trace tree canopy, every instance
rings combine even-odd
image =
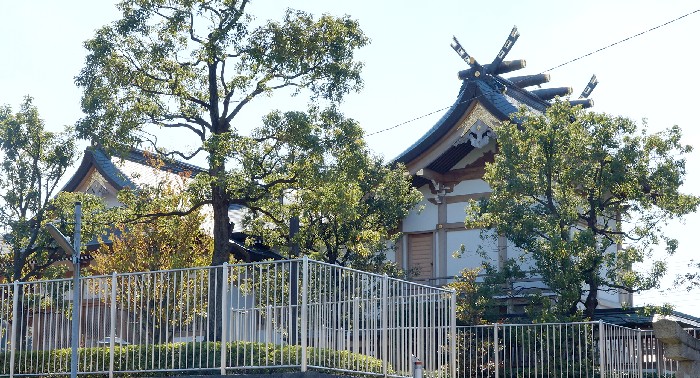
[[[357,136],[345,134],[353,131],[331,122],[316,122],[319,114],[337,114],[336,110],[286,113],[274,112],[264,118],[261,126],[246,136],[247,125],[239,123],[241,110],[252,101],[289,87],[296,93],[307,92],[316,103],[336,103],[348,92],[361,88],[360,71],[362,64],[354,59],[355,50],[367,44],[368,40],[356,21],[346,16],[338,18],[327,15],[316,18],[302,11],[286,10],[282,21],[267,21],[253,28],[247,7],[250,1],[126,0],[117,5],[122,12],[121,19],[99,30],[85,45],[89,52],[83,69],[75,81],[84,91],[82,106],[86,116],[76,124],[79,134],[107,148],[140,143],[153,143],[162,154],[189,159],[202,152],[207,156],[208,172],[198,175],[191,191],[198,196],[192,208],[212,203],[214,211],[214,249],[210,263],[217,265],[229,260],[230,227],[227,209],[235,203],[272,215],[264,206],[274,196],[287,189],[298,189],[305,172],[322,170],[326,152],[324,146],[335,145],[340,150],[355,147],[341,143]],[[191,134],[194,147],[187,150],[158,145],[146,130],[153,126],[165,129],[179,129]]]
[[[110,219],[111,229],[109,237],[111,244],[103,243],[95,255],[94,271],[103,274],[154,271],[203,266],[208,265],[211,251],[212,239],[205,226],[205,214],[199,210],[183,215],[143,217],[147,214],[165,214],[191,208],[190,199],[184,187],[191,173],[184,173],[176,178],[165,176],[152,185],[141,187],[135,190],[128,188],[122,189],[116,197],[124,205],[107,210],[101,217]],[[154,172],[159,169],[156,165],[164,163],[157,159],[152,159]]]
[[[397,228],[410,209],[418,203],[421,197],[420,193],[411,186],[410,178],[401,166],[392,168],[381,159],[371,154],[362,137],[362,130],[358,124],[330,109],[320,112],[311,110],[307,115],[287,116],[287,120],[299,117],[309,124],[307,133],[313,134],[341,130],[340,136],[319,139],[319,154],[313,157],[315,168],[301,170],[295,183],[270,196],[251,212],[250,226],[254,234],[262,235],[270,245],[289,255],[295,255],[294,251],[289,251],[290,242],[315,259],[354,268],[380,272],[392,269],[383,252],[387,247],[387,241],[398,235]],[[290,240],[289,219],[297,218],[300,226],[297,234]],[[277,122],[288,122],[278,114],[271,117]]]
[[[576,314],[578,305],[583,305],[586,317],[591,317],[598,304],[599,290],[621,291],[631,293],[656,287],[665,270],[664,261],[651,261],[650,252],[662,243],[671,254],[677,248],[677,242],[665,236],[662,227],[667,221],[695,211],[699,197],[679,192],[685,173],[684,155],[692,148],[681,143],[681,130],[675,126],[659,133],[647,134],[646,125],[640,129],[629,119],[586,111],[557,100],[544,114],[522,110],[513,117],[520,123],[506,122],[495,128],[498,139],[498,152],[494,163],[487,166],[484,178],[493,190],[489,198],[469,208],[466,224],[494,229],[534,263],[533,275],[540,277],[557,295],[553,313],[568,316]]]
[[[72,235],[74,202],[81,201],[85,210],[97,209],[102,205],[97,198],[88,195],[63,193],[56,196],[63,175],[73,162],[76,154],[74,137],[68,130],[58,133],[47,131],[37,109],[34,105],[31,97],[26,96],[18,111],[14,113],[10,106],[0,107],[0,153],[3,159],[0,175],[0,231],[2,235],[0,247],[4,251],[0,255],[1,273],[7,281],[19,280],[24,281],[37,277],[46,277],[52,273],[50,265],[66,258],[65,253],[56,246],[44,228],[47,222],[54,221],[65,235]],[[98,232],[99,226],[87,223],[82,232],[88,240]]]

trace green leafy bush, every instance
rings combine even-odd
[[[195,342],[193,343],[171,343],[167,344],[115,346],[114,361],[114,371],[136,371],[140,373],[123,373],[119,377],[133,377],[162,376],[164,371],[186,371],[190,375],[194,371],[199,375],[211,373],[218,374],[221,360],[221,342]],[[260,371],[259,367],[277,371],[281,369],[299,370],[293,366],[300,366],[301,347],[294,345],[280,345],[240,341],[227,343],[227,367],[232,368],[256,367],[255,371]],[[70,369],[71,349],[56,349],[48,351],[17,351],[15,357],[15,375],[34,374],[66,376]],[[330,369],[355,370],[377,373],[382,373],[382,361],[369,356],[343,351],[307,347],[307,357],[310,365],[320,366]],[[79,348],[79,372],[97,372],[80,377],[104,377],[110,362],[110,347]],[[9,373],[10,352],[0,353],[0,371]],[[168,372],[168,377],[176,374]]]

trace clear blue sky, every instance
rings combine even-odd
[[[514,24],[522,35],[507,58],[527,60],[527,67],[517,75],[537,73],[700,8],[698,1],[615,1],[595,0],[580,2],[550,0],[485,2],[461,1],[426,2],[409,0],[301,1],[256,1],[249,7],[259,20],[280,18],[286,6],[307,10],[313,13],[348,14],[358,19],[373,43],[359,52],[359,58],[365,62],[364,91],[348,96],[342,107],[347,116],[357,119],[369,134],[448,106],[455,100],[460,83],[455,74],[466,66],[449,47],[454,34],[470,54],[481,62],[491,62]],[[700,35],[700,12],[683,19],[550,72],[553,80],[546,86],[572,86],[577,96],[594,73],[600,82],[592,96],[596,111],[627,116],[639,121],[646,118],[652,131],[678,124],[683,129],[685,142],[697,148],[688,158],[685,191],[700,195],[700,133],[696,101],[700,78],[696,73],[700,58],[695,38]],[[18,105],[25,94],[32,95],[48,126],[54,130],[72,124],[80,117],[80,92],[72,83],[82,66],[85,53],[81,42],[91,37],[95,29],[120,16],[110,0],[33,0],[3,2],[0,14],[0,104]],[[680,240],[679,252],[667,260],[671,272],[661,292],[656,291],[637,296],[637,304],[670,302],[680,311],[700,317],[700,291],[688,293],[671,287],[672,275],[685,271],[687,262],[696,256],[700,240],[700,215],[690,215],[685,224],[674,223],[666,232]],[[441,116],[439,112],[386,132],[369,136],[366,140],[377,153],[391,159],[414,142]],[[285,94],[260,101],[247,112],[243,129],[255,125],[260,115],[272,108],[287,109],[305,107],[301,98],[291,100]]]

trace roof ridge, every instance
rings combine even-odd
[[[198,174],[208,172],[205,168],[167,156],[161,153],[157,152],[134,148],[130,148],[127,152],[112,156],[108,155],[104,150],[100,149],[105,156],[116,157],[136,163],[141,164],[148,165],[154,168],[166,172],[178,173],[189,172],[194,176]],[[149,155],[162,160],[163,164],[158,166],[154,166],[148,163]]]

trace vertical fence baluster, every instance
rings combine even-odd
[[[602,320],[598,321],[599,333],[599,351],[600,377],[603,378],[605,377],[605,335],[604,324]]]
[[[450,349],[450,375],[452,378],[456,378],[457,351],[456,348],[457,339],[456,322],[456,290],[452,288],[451,297],[449,315],[450,337],[449,341]]]
[[[638,328],[636,331],[637,337],[637,350],[636,357],[638,361],[639,377],[642,378],[643,376],[643,362],[644,356],[642,342],[642,330]]]
[[[220,369],[221,375],[225,375],[226,373],[227,340],[229,324],[229,317],[230,311],[228,303],[228,265],[225,261],[222,267],[221,292],[222,290],[222,310],[221,319],[222,323],[221,332],[221,354]]]
[[[382,279],[382,298],[381,302],[382,310],[381,316],[382,328],[381,332],[382,354],[382,364],[383,362],[382,371],[385,378],[388,372],[388,304],[388,277],[385,273]]]
[[[13,287],[13,303],[12,314],[11,339],[10,344],[11,348],[10,355],[10,378],[14,378],[15,366],[15,358],[17,346],[17,337],[16,337],[18,318],[19,317],[18,312],[19,286],[19,282],[14,280]]]
[[[307,256],[303,256],[302,261],[303,261],[302,268],[302,293],[301,316],[300,334],[301,340],[300,339],[301,351],[301,372],[307,372],[307,335],[308,297],[308,286],[309,264]]]
[[[495,378],[499,378],[499,350],[498,346],[499,342],[498,333],[498,324],[494,322],[494,360]]]
[[[109,377],[113,378],[114,371],[115,349],[116,325],[116,319],[117,307],[116,299],[117,287],[117,275],[114,271],[111,278],[111,288],[110,311],[110,352],[109,373]]]

